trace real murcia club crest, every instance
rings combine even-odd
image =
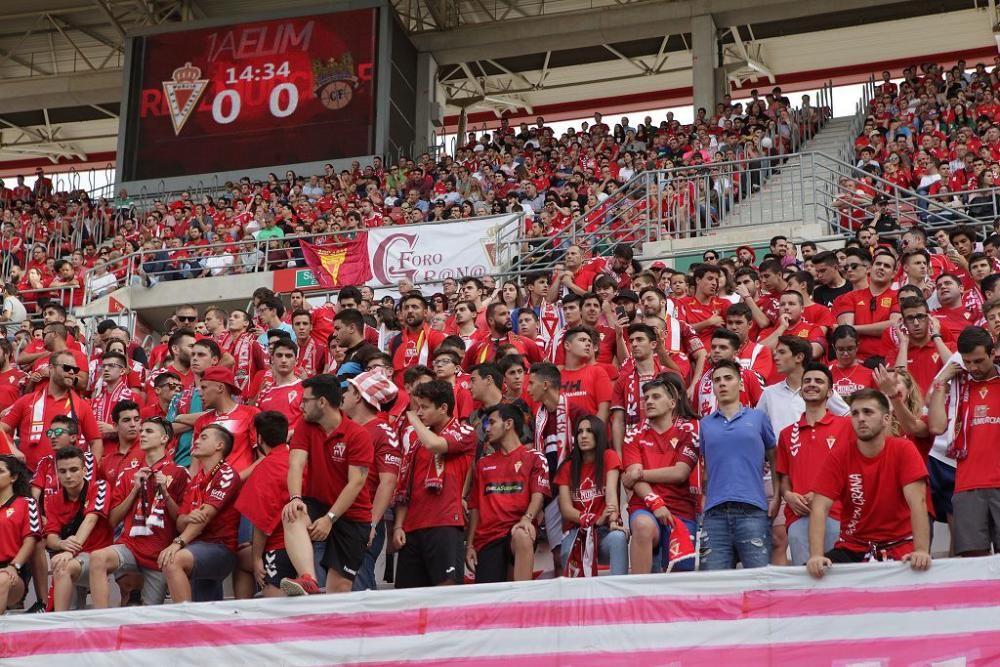
[[[178,135],[193,111],[210,81],[201,78],[201,69],[187,62],[183,66],[173,70],[172,81],[163,81],[162,84],[172,124],[176,135]]]

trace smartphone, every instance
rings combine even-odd
[[[627,314],[624,308],[624,307],[619,305],[616,309],[616,313],[619,319],[627,317]]]

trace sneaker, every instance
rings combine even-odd
[[[283,578],[280,582],[280,588],[287,596],[300,596],[317,594],[321,592],[317,582],[312,576],[307,574],[294,579],[290,578]]]
[[[26,614],[46,613],[46,604],[41,601],[36,601],[32,606],[25,611]]]

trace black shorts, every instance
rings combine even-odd
[[[326,548],[323,558],[320,563],[324,568],[335,571],[347,579],[353,581],[362,563],[364,554],[367,548],[371,527],[369,523],[353,521],[340,518],[335,521],[325,542]],[[310,519],[314,521],[326,515],[330,507],[312,498],[304,499]]]
[[[833,548],[824,555],[833,563],[860,563],[865,562],[868,556],[867,552],[855,551],[843,548]]]
[[[32,576],[30,562],[23,565],[19,572],[19,576],[25,586],[25,595]],[[0,561],[0,571],[10,566],[11,561]],[[8,606],[22,602],[19,600],[16,601],[11,599],[12,600],[8,600]]]
[[[511,534],[509,533],[505,536],[485,545],[477,552],[476,583],[489,583],[506,582],[509,578],[509,572],[514,563],[514,558],[511,546]]]
[[[464,535],[462,527],[430,527],[406,533],[406,543],[398,554],[395,581],[395,588],[410,588],[435,586],[444,583],[461,584],[464,580]]]
[[[280,581],[284,578],[295,579],[298,575],[288,556],[287,552],[283,549],[265,551],[263,555],[264,573],[264,580],[266,584],[276,587],[280,587]]]

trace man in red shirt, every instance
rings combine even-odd
[[[376,590],[375,564],[385,544],[386,523],[384,517],[392,502],[398,479],[402,453],[396,432],[388,423],[387,415],[383,410],[397,399],[398,390],[381,368],[366,371],[348,380],[343,402],[343,409],[350,419],[364,428],[372,436],[375,458],[366,483],[372,502],[372,522],[368,545],[361,568],[355,578],[352,590]]]
[[[677,304],[683,314],[683,318],[695,330],[707,350],[710,346],[712,334],[716,328],[724,325],[726,313],[731,302],[718,296],[722,270],[717,266],[709,264],[698,264],[693,271],[695,290],[693,296],[678,299]]]
[[[715,329],[711,342],[710,357],[711,364],[693,388],[696,412],[703,417],[713,413],[718,406],[712,382],[712,371],[715,364],[722,360],[738,361],[736,356],[739,343],[739,335],[726,329]],[[741,377],[740,404],[746,407],[755,407],[761,396],[766,382],[755,370],[744,368],[741,364]]]
[[[227,352],[234,358],[234,376],[241,391],[245,391],[256,374],[267,366],[264,348],[258,343],[258,337],[251,328],[251,320],[245,311],[235,310],[229,314],[228,329],[228,335],[225,346],[220,346],[223,352]]]
[[[52,353],[49,359],[49,381],[46,388],[21,397],[0,420],[0,429],[9,435],[16,431],[20,437],[18,447],[11,446],[11,453],[26,463],[33,471],[42,457],[53,452],[48,438],[47,432],[55,416],[69,414],[77,418],[80,426],[80,446],[88,448],[98,461],[103,453],[103,445],[91,405],[72,389],[80,369],[76,364],[75,356],[66,351]]]
[[[353,581],[361,566],[370,533],[372,503],[367,484],[368,473],[374,464],[374,445],[368,432],[345,415],[340,408],[342,397],[340,382],[335,376],[324,374],[303,381],[302,417],[291,440],[288,475],[289,501],[281,512],[287,555],[299,577],[280,580],[280,589],[290,596],[320,593],[316,577],[312,542],[325,542],[325,550],[320,564],[327,569],[326,593],[351,592]],[[309,497],[303,498],[303,488],[308,489]]]
[[[167,456],[167,446],[173,436],[169,421],[155,416],[143,421],[139,437],[139,446],[143,454],[142,466],[125,469],[113,485],[109,521],[113,526],[123,522],[123,529],[115,544],[92,553],[90,565],[90,587],[93,608],[109,607],[108,574],[116,576],[143,575],[142,601],[145,606],[162,604],[167,591],[166,582],[157,561],[159,555],[177,534],[175,525],[181,500],[189,480],[187,469],[177,465]],[[123,591],[124,599],[129,596]]]
[[[116,405],[121,401],[137,402],[138,394],[128,387],[127,380],[127,361],[124,355],[118,352],[113,351],[104,353],[101,358],[101,381],[92,395],[91,401],[94,411],[106,447],[114,446],[117,434],[113,424],[112,413]]]
[[[411,409],[406,415],[411,427],[403,434],[404,456],[397,488],[397,501],[393,533],[393,545],[399,552],[395,587],[402,588],[458,584],[464,580],[463,557],[463,528],[465,524],[462,502],[464,486],[476,447],[476,430],[453,417],[455,407],[452,387],[444,382],[436,380],[417,385],[410,393]]]
[[[551,495],[549,473],[544,455],[523,445],[519,436],[520,411],[510,404],[498,404],[487,409],[487,442],[492,451],[478,461],[474,470],[469,500],[470,512],[465,562],[475,573],[476,583],[531,580],[533,574],[536,526],[545,499]]]
[[[232,573],[236,562],[237,536],[240,518],[234,504],[240,488],[240,475],[224,460],[233,450],[234,438],[221,424],[207,424],[200,432],[193,445],[192,456],[199,464],[198,472],[187,486],[179,509],[176,523],[179,534],[160,554],[157,562],[163,572],[173,603],[222,599],[222,581]]]
[[[76,586],[88,587],[89,583],[89,564],[91,552],[110,546],[112,539],[112,528],[108,520],[111,497],[111,488],[106,480],[87,481],[84,452],[75,447],[66,447],[55,454],[55,465],[62,491],[49,497],[45,508],[46,524],[43,532],[47,548],[55,554],[52,558],[53,583],[53,606],[55,611],[65,611],[69,609]]]
[[[695,497],[691,494],[689,478],[698,465],[698,455],[691,431],[676,424],[675,415],[677,402],[686,398],[676,395],[673,386],[662,380],[653,380],[642,387],[648,421],[627,438],[623,451],[623,484],[633,492],[628,506],[631,534],[630,555],[633,573],[652,572],[654,555],[660,554],[660,565],[666,564],[671,534],[675,520],[681,521],[692,536],[697,533]],[[678,569],[693,570],[693,561],[679,565]]]
[[[295,330],[295,341],[298,348],[298,359],[297,370],[301,377],[309,377],[321,373],[326,363],[326,347],[312,335],[313,329],[312,315],[306,310],[297,310],[292,313],[290,322]]]
[[[249,469],[254,460],[254,447],[257,439],[253,429],[253,418],[259,412],[257,408],[237,403],[234,397],[239,395],[240,391],[236,384],[232,370],[221,366],[212,366],[207,369],[202,376],[200,384],[201,388],[202,404],[207,411],[193,414],[179,415],[177,421],[193,426],[193,441],[197,441],[202,430],[210,424],[221,425],[232,437],[234,442],[230,452],[226,456],[227,465],[231,466],[244,480],[249,473]]]
[[[839,324],[850,324],[857,330],[859,347],[858,356],[859,362],[876,355],[884,356],[885,351],[882,345],[881,338],[883,331],[899,322],[898,292],[891,288],[896,262],[893,256],[884,251],[875,257],[869,271],[869,287],[852,291],[837,298],[834,303],[833,310]]]
[[[182,385],[186,388],[191,386],[195,379],[190,367],[192,347],[196,340],[194,331],[187,329],[178,329],[170,336],[167,345],[171,359],[169,363],[162,368],[151,371],[146,386],[146,402],[151,403],[156,401],[155,384],[156,377],[160,374],[168,371],[174,373],[181,381]]]
[[[965,328],[972,325],[979,326],[985,323],[979,315],[979,317],[963,303],[964,290],[961,279],[951,273],[942,273],[935,282],[935,291],[939,305],[934,310],[934,314],[939,320],[942,330],[948,331],[955,340]]]
[[[1000,549],[996,527],[1000,521],[1000,467],[997,463],[1000,444],[1000,372],[993,358],[994,342],[989,333],[978,327],[970,327],[961,333],[956,344],[962,362],[951,360],[934,381],[928,401],[928,426],[932,435],[954,432],[954,439],[947,454],[957,460],[953,500],[954,517],[952,533],[955,553],[960,556],[981,556]]]
[[[114,484],[123,470],[139,466],[142,458],[141,453],[137,446],[137,440],[141,425],[140,407],[133,401],[120,401],[112,411],[111,418],[116,433],[114,441],[105,441],[106,448],[103,456],[99,462],[100,477]]]
[[[819,579],[833,563],[854,563],[872,560],[907,560],[915,571],[930,568],[930,529],[927,510],[927,468],[915,445],[908,439],[889,436],[892,416],[888,399],[876,389],[864,389],[855,393],[851,405],[851,418],[855,437],[836,444],[824,463],[812,486],[813,496],[810,503],[808,572]],[[842,504],[839,538],[832,549],[824,553],[826,523],[834,504],[838,499]]]
[[[928,396],[932,382],[954,351],[954,339],[949,331],[943,328],[937,318],[929,313],[927,303],[918,297],[905,297],[899,300],[903,326],[887,329],[883,334],[883,345],[886,352],[886,365],[907,370],[921,390],[922,395]]]
[[[431,329],[426,321],[428,309],[427,301],[419,292],[411,291],[402,298],[400,305],[400,315],[404,329],[390,341],[387,352],[392,355],[396,384],[402,383],[402,376],[406,369],[419,365],[428,366],[434,352],[445,338],[445,333]]]
[[[773,351],[777,344],[780,337],[784,335],[796,336],[807,340],[811,346],[814,358],[823,358],[825,354],[826,340],[825,335],[821,328],[803,319],[804,298],[801,293],[793,289],[789,289],[782,293],[779,299],[779,306],[780,312],[775,326],[763,330],[759,336],[759,342]]]
[[[830,452],[836,444],[849,440],[853,432],[849,417],[833,415],[827,408],[827,402],[831,395],[833,382],[830,370],[821,363],[811,362],[804,367],[800,392],[806,407],[800,420],[781,431],[778,438],[775,469],[781,496],[785,502],[785,518],[792,565],[800,566],[805,564],[809,557],[808,524],[813,484]],[[840,504],[835,502],[826,520],[824,552],[833,548],[840,529]]]
[[[469,369],[479,364],[494,360],[501,345],[509,344],[515,347],[521,355],[531,363],[542,362],[543,355],[537,343],[511,332],[511,317],[508,307],[500,302],[493,302],[486,307],[486,321],[488,328],[487,335],[476,341],[469,347],[465,353],[462,364],[463,369]]]
[[[282,578],[295,576],[295,572],[286,552],[281,520],[282,509],[289,501],[287,486],[289,457],[290,450],[287,443],[289,431],[289,422],[284,414],[273,410],[261,412],[254,417],[254,429],[257,436],[256,448],[261,454],[261,458],[243,485],[236,503],[236,510],[254,526],[250,550],[250,557],[254,579],[261,588],[264,597],[284,597],[279,585]],[[244,554],[241,550],[240,557],[242,568]]]
[[[295,343],[285,337],[275,341],[271,346],[271,354],[270,377],[263,380],[257,393],[253,400],[253,404],[262,411],[273,410],[283,413],[292,426],[301,418],[302,388],[302,380],[295,374],[297,353]]]
[[[628,333],[631,355],[625,360],[612,390],[612,395],[610,404],[612,443],[616,452],[620,452],[628,430],[637,426],[646,418],[641,392],[641,385],[665,370],[654,352],[657,341],[656,331],[650,326],[643,324],[633,324],[628,329]]]
[[[761,263],[759,271],[761,290],[756,302],[763,318],[759,319],[755,318],[755,323],[762,328],[774,325],[777,321],[780,311],[779,301],[781,294],[789,287],[783,276],[783,268],[779,260],[769,259]]]
[[[74,388],[82,394],[86,394],[89,384],[89,361],[86,355],[78,348],[73,348],[68,345],[69,335],[65,325],[58,322],[53,322],[45,325],[43,331],[43,344],[49,354],[64,351],[73,356],[75,366],[80,369],[74,383]],[[44,388],[48,382],[49,355],[35,360],[27,379],[27,390],[39,390]]]
[[[593,353],[597,332],[587,327],[574,327],[566,332],[563,339],[563,344],[566,351],[566,362],[561,373],[561,392],[571,406],[576,406],[585,413],[596,415],[606,423],[610,412],[611,388],[606,372],[593,362]]]
[[[757,342],[756,337],[759,332],[754,324],[751,308],[745,303],[733,304],[727,311],[726,320],[726,328],[740,336],[740,346],[737,353],[736,359],[743,368],[753,370],[765,378],[769,377],[774,371],[773,353],[771,349]]]
[[[0,412],[9,408],[20,396],[26,382],[27,374],[12,363],[13,355],[13,346],[8,338],[0,338]]]

